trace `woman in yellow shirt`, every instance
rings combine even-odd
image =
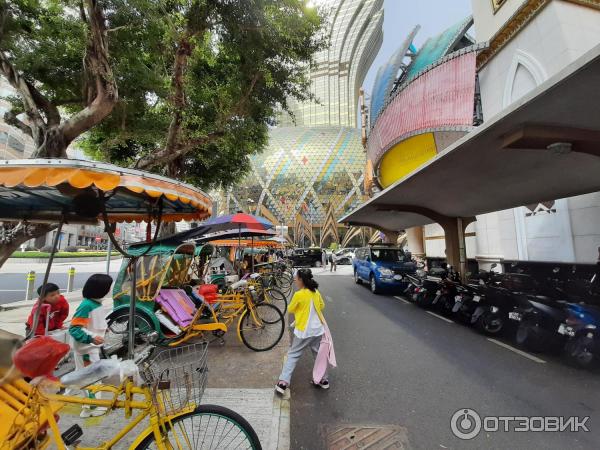
[[[288,312],[294,314],[294,334],[292,343],[290,348],[278,382],[275,388],[277,393],[283,395],[290,383],[292,374],[305,349],[310,347],[315,357],[318,353],[322,337],[325,332],[323,315],[324,303],[322,296],[318,290],[318,284],[314,279],[310,269],[299,269],[295,278],[295,282],[298,289],[288,307]],[[329,389],[329,384],[326,374],[317,386],[323,389]]]

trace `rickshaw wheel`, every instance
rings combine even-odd
[[[124,310],[109,316],[107,320],[107,328],[104,340],[104,352],[107,356],[116,355],[120,357],[126,357],[128,348],[128,336],[129,312]],[[141,311],[136,310],[134,319],[135,327],[135,338],[134,353],[143,350],[156,341],[158,336],[153,323],[148,314]]]

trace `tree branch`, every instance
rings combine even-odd
[[[17,128],[22,132],[28,136],[33,137],[31,128],[23,122],[17,118],[16,114],[12,110],[5,112],[4,117],[4,121],[8,124]]]
[[[175,149],[170,149],[165,148],[155,153],[143,157],[138,160],[134,166],[136,169],[145,170],[149,170],[157,166],[164,166],[184,156],[198,146],[204,145],[214,141],[224,136],[225,132],[222,130],[217,130],[202,137],[188,140],[185,144],[179,146]]]
[[[45,127],[45,123],[40,113],[38,104],[37,104],[31,91],[32,86],[19,74],[3,51],[0,51],[0,73],[5,77],[8,82],[20,95],[26,113],[29,118],[36,127],[39,128],[38,133],[42,134]],[[34,136],[36,133],[34,130]]]
[[[61,119],[60,114],[56,106],[46,99],[46,97],[28,81],[25,81],[33,98],[36,103],[44,112],[46,116],[47,122],[47,126],[55,126],[60,124]]]
[[[109,54],[106,33],[106,21],[102,7],[98,5],[98,0],[85,0],[81,8],[81,16],[87,20],[88,26],[88,38],[84,65],[90,82],[88,93],[87,106],[62,124],[62,130],[67,144],[71,142],[77,137],[100,122],[111,113],[118,100],[118,89],[109,59]]]

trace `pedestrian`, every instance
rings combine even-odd
[[[310,348],[315,358],[319,353],[321,342],[326,331],[325,320],[322,313],[325,305],[322,297],[318,290],[318,284],[314,279],[310,269],[298,269],[295,279],[297,289],[287,310],[294,315],[294,336],[287,357],[275,388],[276,392],[281,395],[285,394],[291,380],[292,374],[305,349]],[[318,380],[312,380],[313,385],[322,389],[330,388],[326,369]]]
[[[46,322],[48,325],[47,331],[54,331],[62,328],[64,322],[68,316],[69,312],[69,305],[66,299],[60,293],[59,286],[53,283],[48,283],[37,288],[38,297],[42,299],[42,308],[40,312],[36,329],[34,335],[41,336],[46,334]],[[26,333],[28,336],[33,325],[33,321],[39,302],[36,302],[26,322]]]
[[[330,272],[336,272],[337,270],[337,257],[333,251],[330,256]]]
[[[83,300],[77,309],[71,321],[69,332],[71,336],[76,370],[84,368],[92,363],[100,360],[100,350],[104,340],[104,336],[107,326],[104,313],[101,307],[103,298],[109,293],[113,281],[111,276],[104,274],[93,274],[86,282],[83,288]],[[80,416],[84,418],[103,415],[107,409],[103,407],[91,408],[84,404]],[[88,392],[89,397],[94,395]]]
[[[327,253],[325,249],[323,249],[322,252],[322,264],[323,268],[326,268],[327,266]]]

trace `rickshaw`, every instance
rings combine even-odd
[[[206,382],[206,343],[171,349],[164,349],[154,354],[152,360],[141,361],[143,382],[139,387],[127,376],[120,385],[98,384],[90,385],[80,373],[94,368],[95,362],[81,371],[72,372],[72,380],[80,379],[87,391],[112,393],[112,400],[51,394],[41,388],[42,384],[25,382],[18,370],[0,363],[0,443],[1,448],[47,448],[52,445],[60,450],[76,445],[84,430],[75,425],[61,434],[57,424],[59,412],[65,403],[105,407],[111,409],[124,409],[129,419],[133,410],[141,411],[113,438],[101,444],[99,448],[110,448],[131,431],[139,435],[131,448],[191,448],[199,435],[218,443],[232,435],[231,426],[239,428],[239,435],[247,439],[249,448],[260,449],[260,444],[252,427],[237,414],[222,407],[199,404]],[[114,247],[131,260],[131,266],[135,269],[137,259],[150,252],[156,241],[162,221],[201,220],[210,215],[211,201],[204,193],[189,185],[149,173],[95,162],[54,159],[0,161],[0,220],[8,222],[20,222],[26,232],[29,223],[58,223],[43,283],[47,283],[54,256],[57,250],[63,224],[95,224],[102,221]],[[124,252],[114,236],[115,222],[134,221],[156,222],[154,237],[147,226],[147,247],[135,256]],[[137,289],[133,289],[129,301],[129,316],[135,318]],[[41,309],[41,299],[31,329],[36,329]],[[133,338],[126,356],[132,361],[134,355]],[[30,343],[36,344],[46,337],[31,339],[22,350]],[[136,427],[148,419],[149,427],[145,429]],[[132,285],[136,287],[136,270],[132,270]],[[128,331],[128,336],[136,336],[133,325]],[[195,420],[193,428],[187,425],[190,420]],[[32,378],[43,374],[28,374]]]
[[[204,299],[197,289],[205,278],[213,250],[210,244],[199,246],[189,242],[180,243],[174,237],[165,242],[158,241],[150,248],[146,245],[131,246],[129,252],[133,257],[129,260],[124,260],[113,290],[114,311],[107,317],[108,329],[105,338],[105,352],[109,355],[121,352],[128,347],[131,287],[135,278],[137,301],[134,314],[134,353],[139,353],[156,344],[176,346],[198,337],[206,339],[210,336],[221,340],[234,320],[238,318],[237,329],[238,337],[247,347],[255,351],[265,351],[271,349],[281,340],[285,327],[283,313],[274,305],[261,301],[250,282],[236,282],[227,292],[218,294],[212,304]]]

